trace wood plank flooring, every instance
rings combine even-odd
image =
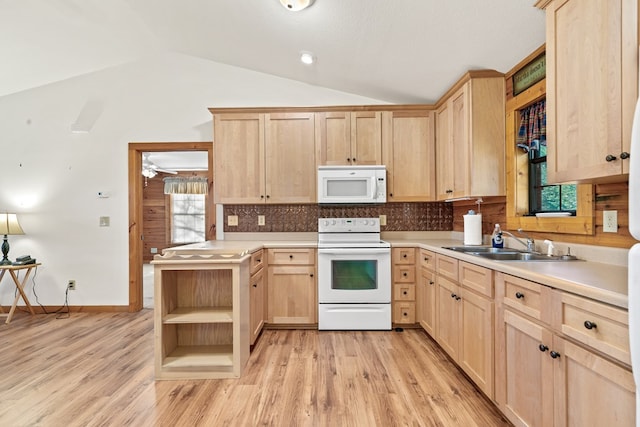
[[[476,390],[427,335],[418,329],[399,332],[333,332],[309,330],[265,330],[254,348],[242,378],[238,380],[155,381],[153,370],[153,310],[146,309],[138,313],[72,313],[69,319],[56,319],[54,315],[17,313],[10,325],[0,324],[0,426],[393,426],[509,426],[489,400]]]

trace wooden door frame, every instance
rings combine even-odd
[[[129,242],[129,312],[141,311],[143,304],[143,242],[142,238],[143,226],[143,194],[144,178],[141,173],[142,167],[142,152],[189,151],[206,151],[208,155],[208,173],[209,189],[208,202],[206,208],[206,215],[207,239],[211,240],[215,239],[215,210],[212,202],[213,198],[213,142],[148,142],[144,143],[132,142],[128,144],[128,182]]]

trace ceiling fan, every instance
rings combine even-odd
[[[146,178],[152,178],[156,176],[158,172],[161,172],[171,174],[177,174],[178,172],[174,170],[166,169],[159,167],[152,162],[149,158],[149,153],[143,153],[142,170],[142,175]]]

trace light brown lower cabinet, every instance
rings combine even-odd
[[[494,314],[493,291],[493,271],[489,269],[453,259],[439,254],[436,257],[436,266],[443,265],[444,276],[439,271],[436,280],[436,329],[435,339],[441,346],[489,398],[493,398],[494,388]],[[488,296],[475,291],[475,289],[484,289]],[[451,279],[457,277],[460,283]]]
[[[292,249],[286,248],[284,249],[268,249],[268,268],[267,284],[268,292],[268,309],[267,322],[271,324],[294,325],[311,325],[317,323],[317,291],[315,253],[315,249],[303,248]]]
[[[496,273],[497,320],[496,325],[496,388],[495,399],[505,416],[516,426],[635,426],[635,387],[630,367],[625,364],[624,352],[619,350],[625,345],[610,345],[625,327],[625,310],[555,290],[542,285],[502,273]],[[569,331],[569,325],[577,326],[578,322],[586,332],[583,339],[577,333],[572,337],[564,336],[562,330]],[[575,307],[591,308],[578,314]]]
[[[418,278],[416,286],[416,319],[420,326],[431,336],[435,336],[436,314],[436,275],[433,266],[435,258],[435,254],[429,251],[422,249],[420,251],[420,275]]]
[[[392,250],[392,279],[393,283],[392,300],[392,314],[393,324],[404,325],[416,324],[416,273],[415,258],[416,250],[414,247],[408,248],[394,248]]]
[[[253,273],[250,278],[250,286],[249,290],[250,304],[250,342],[252,346],[255,343],[265,323],[265,311],[266,293],[264,275],[264,269],[260,268],[257,272]]]

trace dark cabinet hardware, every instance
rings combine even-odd
[[[620,154],[620,158],[623,159],[628,159],[630,156],[631,155],[627,152],[623,152]]]
[[[597,328],[597,324],[588,320],[584,322],[584,327],[589,330],[591,330]]]
[[[550,357],[554,359],[560,358],[560,354],[558,352],[552,351],[550,353]]]
[[[251,285],[255,288],[257,287],[257,284],[255,284]]]
[[[403,290],[403,295],[407,295],[408,292],[405,290],[404,292]]]
[[[616,160],[617,158],[617,157],[610,154],[608,155],[607,155],[605,159],[607,162],[611,162]]]
[[[549,349],[548,346],[544,345],[545,344],[540,344],[539,347],[538,347],[541,352],[544,352],[548,350]]]
[[[520,292],[516,292],[515,296],[516,296],[517,299],[522,299],[524,298],[524,294]]]

